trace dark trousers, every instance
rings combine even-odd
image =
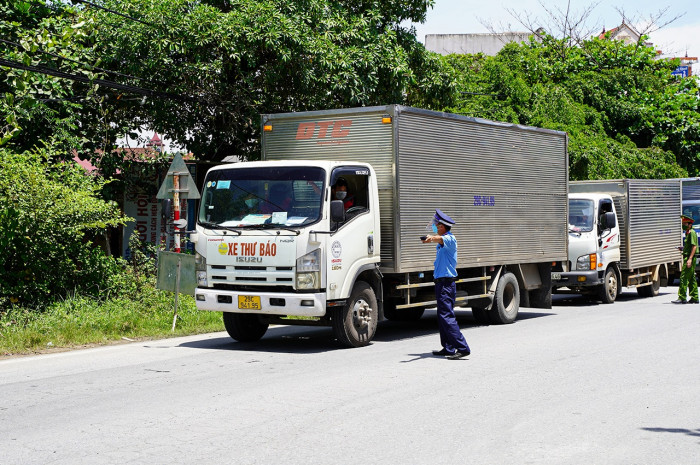
[[[447,351],[452,352],[456,351],[463,352],[470,352],[470,348],[460,330],[453,310],[456,294],[456,284],[452,281],[438,281],[435,282],[435,288],[437,304],[437,313],[441,344]]]

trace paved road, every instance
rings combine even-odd
[[[375,343],[362,349],[337,349],[327,328],[273,327],[258,345],[235,343],[223,333],[123,345],[0,361],[0,464],[16,464],[390,464],[698,464],[700,452],[700,306],[670,304],[677,288],[669,287],[657,298],[641,299],[626,291],[615,305],[592,305],[578,297],[556,296],[552,311],[523,310],[517,323],[504,326],[476,326],[469,311],[460,312],[460,323],[474,353],[467,360],[449,361],[429,355],[438,345],[435,315],[429,311],[417,325],[381,323]]]

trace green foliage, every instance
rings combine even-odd
[[[72,296],[48,304],[38,313],[35,308],[15,307],[0,313],[0,355],[31,353],[47,349],[116,342],[125,339],[160,338],[224,330],[221,315],[217,312],[197,311],[193,296],[180,295],[179,299],[178,320],[175,331],[171,332],[174,307],[173,294],[155,289],[151,284],[143,288],[137,297],[118,297],[102,300],[81,296]]]
[[[95,54],[101,57],[103,66],[146,80],[122,78],[122,82],[171,93],[179,98],[121,102],[132,121],[158,128],[204,159],[218,160],[231,153],[254,159],[258,156],[260,114],[266,113],[393,103],[417,104],[437,108],[449,102],[452,94],[448,76],[442,72],[436,59],[429,56],[413,34],[400,25],[404,19],[422,19],[432,0],[392,0],[388,2],[311,0],[292,2],[285,0],[248,0],[192,2],[188,0],[107,0],[102,3],[158,27],[122,19],[100,10],[89,9],[84,12],[96,25]]]
[[[19,154],[0,148],[0,213],[0,306],[9,304],[30,304],[55,299],[74,292],[105,296],[116,289],[115,279],[122,273],[122,265],[93,244],[91,239],[101,236],[107,228],[125,224],[125,220],[114,203],[100,200],[99,194],[105,182],[88,175],[74,163],[52,163],[53,153],[49,148]]]
[[[626,45],[620,41],[592,39],[583,43],[581,47],[570,47],[565,39],[559,40],[545,36],[542,42],[533,40],[526,44],[509,44],[496,56],[448,56],[441,59],[446,70],[455,78],[460,96],[448,110],[463,114],[564,131],[569,134],[570,179],[637,178],[666,178],[700,174],[700,117],[698,111],[699,92],[696,81],[689,79],[677,79],[669,73],[678,63],[656,59],[654,50],[640,44]]]
[[[100,122],[95,112],[100,108],[99,103],[100,95],[96,86],[29,70],[5,67],[0,78],[0,112],[4,120],[0,125],[0,144],[17,152],[29,150],[49,140],[59,153],[69,155],[72,150],[90,154],[102,142],[106,122]],[[82,20],[81,12],[59,1],[39,2],[3,2],[0,8],[0,35],[4,40],[0,45],[3,58],[24,66],[38,67],[92,79],[99,76],[93,66],[95,62],[90,45],[90,36],[93,30],[91,22]]]

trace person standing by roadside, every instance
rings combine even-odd
[[[458,325],[454,311],[454,306],[456,297],[457,259],[457,242],[455,237],[451,232],[451,228],[455,223],[453,219],[437,208],[433,220],[433,231],[437,234],[425,236],[422,240],[423,243],[437,243],[433,274],[436,294],[438,323],[442,349],[433,351],[433,355],[444,356],[451,360],[457,360],[470,355],[471,351]]]
[[[673,303],[679,304],[692,303],[696,304],[699,302],[698,291],[698,285],[695,274],[695,260],[698,243],[698,235],[692,227],[694,220],[688,216],[682,215],[681,217],[684,231],[686,231],[684,243],[682,250],[682,257],[680,279],[678,297]],[[689,296],[691,300],[686,300],[686,292]]]

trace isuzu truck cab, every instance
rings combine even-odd
[[[355,163],[351,165],[328,161],[280,162],[255,162],[217,167],[210,170],[206,178],[198,220],[198,233],[192,239],[198,252],[196,302],[200,310],[223,311],[225,325],[230,334],[239,341],[257,340],[264,334],[270,321],[285,322],[273,317],[292,316],[312,325],[314,318],[327,316],[329,307],[341,324],[343,343],[359,345],[374,334],[378,318],[377,298],[371,286],[379,287],[379,208],[375,175],[370,164]],[[355,205],[346,210],[341,200],[326,202],[329,189],[340,176],[351,180],[355,189]]]

